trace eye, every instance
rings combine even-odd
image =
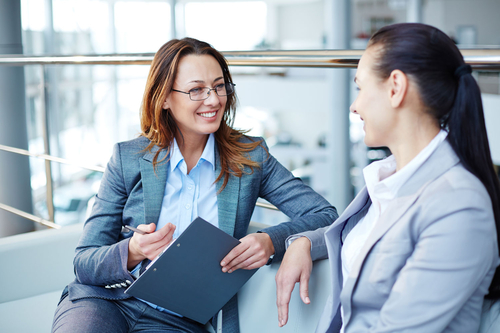
[[[225,89],[225,84],[223,83],[216,85],[215,88],[217,91],[220,91]]]
[[[190,90],[189,89],[189,93],[196,94],[200,94],[203,90],[203,88],[194,88]]]

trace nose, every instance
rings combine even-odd
[[[208,98],[204,100],[204,104],[207,105],[216,105],[220,104],[219,96],[216,94],[215,90],[210,90],[208,93]]]
[[[357,113],[355,105],[355,100],[350,106],[349,110],[351,110],[349,111],[355,114],[357,114]]]

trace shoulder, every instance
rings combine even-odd
[[[244,143],[250,143],[257,142],[261,142],[265,144],[265,141],[263,137],[250,136],[244,135],[239,139],[239,142]]]
[[[421,221],[425,221],[426,225],[444,218],[452,217],[455,221],[457,226],[460,225],[472,228],[480,228],[488,226],[491,232],[493,232],[494,226],[494,220],[492,204],[490,197],[486,189],[479,179],[472,174],[460,164],[457,164],[427,186],[418,199],[417,202],[422,217]],[[461,224],[461,219],[468,220]]]
[[[442,200],[446,200],[446,196],[457,197],[457,196],[461,197],[467,194],[481,199],[482,202],[486,201],[490,202],[489,194],[480,180],[459,163],[448,170],[442,175],[432,182],[424,192],[428,196],[434,196],[436,200],[438,195],[443,196]]]
[[[240,143],[248,144],[255,143],[259,143],[256,147],[251,150],[246,152],[253,161],[255,161],[262,162],[268,158],[268,154],[269,150],[267,145],[263,137],[248,136],[244,135],[239,140]]]
[[[123,158],[131,158],[136,159],[143,156],[148,153],[149,153],[146,149],[150,143],[150,140],[143,136],[139,136],[139,137],[129,140],[117,143],[114,148],[114,154],[119,154]]]

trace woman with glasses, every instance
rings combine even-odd
[[[133,140],[116,144],[106,170],[90,216],[85,224],[74,261],[76,279],[64,291],[56,312],[53,327],[53,332],[206,332],[204,326],[155,305],[129,296],[123,292],[141,272],[147,261],[152,260],[174,239],[178,237],[198,215],[241,241],[221,262],[221,271],[230,273],[238,269],[255,269],[273,261],[280,261],[285,251],[284,241],[291,234],[329,225],[337,218],[336,210],[324,199],[296,178],[270,155],[263,139],[247,136],[241,131],[232,128],[236,103],[235,87],[226,62],[222,55],[208,44],[191,38],[170,41],[162,46],[153,59],[146,86],[141,109],[141,136]],[[291,221],[245,236],[258,197],[262,197],[276,206],[289,217]],[[223,308],[223,333],[239,332],[236,295]],[[136,227],[146,233],[121,232],[124,225]]]
[[[296,282],[300,282],[301,298],[306,303],[313,301],[308,298],[307,286],[313,260],[329,257],[331,269],[331,293],[315,332],[478,332],[484,296],[491,298],[500,297],[499,273],[493,278],[499,261],[498,234],[500,230],[500,185],[492,163],[485,125],[480,90],[460,52],[451,39],[438,29],[427,25],[410,23],[386,26],[372,36],[358,66],[355,79],[360,92],[349,110],[364,120],[365,142],[368,146],[387,146],[393,155],[364,168],[366,185],[340,217],[331,226],[293,236],[277,275],[278,314],[281,327],[287,323],[290,294]]]

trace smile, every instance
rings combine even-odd
[[[214,111],[212,112],[198,113],[198,115],[200,115],[202,117],[209,118],[214,117],[217,113],[217,111]]]

